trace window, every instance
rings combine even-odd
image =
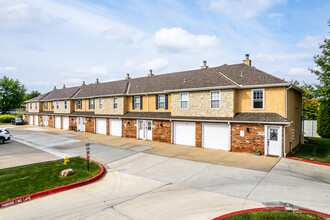
[[[159,95],[158,98],[158,109],[165,109],[165,95]]]
[[[270,140],[273,141],[277,141],[278,139],[278,129],[276,128],[277,129],[270,128]]]
[[[89,108],[90,110],[95,109],[95,102],[94,104],[95,100],[93,99],[89,99]]]
[[[52,100],[52,104],[51,108],[54,109],[55,102],[53,101]]]
[[[76,108],[78,109],[82,109],[82,105],[81,100],[77,100],[76,103]]]
[[[220,92],[218,91],[211,91],[211,108],[216,108],[216,109],[220,108]]]
[[[116,109],[118,108],[118,97],[114,97],[113,100],[113,108]]]
[[[35,109],[37,109],[37,103],[35,103]]]
[[[46,102],[44,102],[44,109],[48,109],[48,103]]]
[[[56,101],[56,108],[59,109],[59,101]]]
[[[182,93],[180,94],[181,98],[180,96],[181,104],[181,109],[187,109],[188,107],[188,93]]]
[[[139,96],[134,96],[134,109],[141,109],[140,103],[141,101],[141,97]]]
[[[30,103],[30,109],[32,109],[32,103]]]
[[[101,97],[99,100],[99,109],[103,109],[103,99]]]
[[[67,101],[65,99],[64,104],[64,108],[67,109]]]
[[[252,90],[252,109],[264,109],[264,89],[258,89],[256,90]]]

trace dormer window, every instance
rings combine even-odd
[[[264,102],[265,94],[264,96],[265,90],[263,89],[253,89],[251,93],[252,93],[252,109],[259,110],[265,109],[264,108]]]

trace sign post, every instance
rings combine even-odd
[[[86,144],[86,150],[87,164],[87,169],[89,172],[89,166],[90,152],[90,144],[88,141]]]

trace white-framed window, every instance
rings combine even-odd
[[[37,109],[37,103],[35,103],[35,109]]]
[[[59,109],[59,101],[56,101],[56,108]]]
[[[32,109],[32,103],[30,103],[30,109]]]
[[[101,97],[99,100],[99,109],[103,109],[103,99]]]
[[[113,108],[116,109],[118,108],[118,97],[114,97],[113,100]]]
[[[211,108],[219,109],[220,107],[220,91],[211,91]]]
[[[67,100],[65,100],[64,103],[64,108],[67,109]]]
[[[44,109],[47,109],[48,107],[48,102],[44,102]]]
[[[181,93],[180,96],[180,103],[181,109],[187,109],[188,107],[188,93]]]
[[[165,95],[158,95],[158,109],[165,109]]]
[[[54,109],[55,103],[55,101],[52,101],[52,105],[51,108]]]
[[[76,103],[76,108],[78,109],[82,109],[82,100],[77,100]]]
[[[140,98],[142,97],[138,96],[134,96],[134,109],[140,109],[141,99]]]
[[[90,110],[95,109],[95,100],[93,99],[89,99],[89,108]]]
[[[260,110],[264,109],[265,92],[265,90],[263,89],[252,89],[251,93],[252,95],[252,109],[262,109]]]

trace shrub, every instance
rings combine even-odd
[[[323,138],[330,138],[330,101],[328,100],[323,100],[325,101],[321,101],[319,112],[317,120],[317,133]]]
[[[17,116],[17,118],[23,118],[23,114],[22,113],[18,113]]]
[[[0,117],[0,123],[10,123],[12,118],[13,119],[16,117],[12,115],[3,115],[1,116]]]

